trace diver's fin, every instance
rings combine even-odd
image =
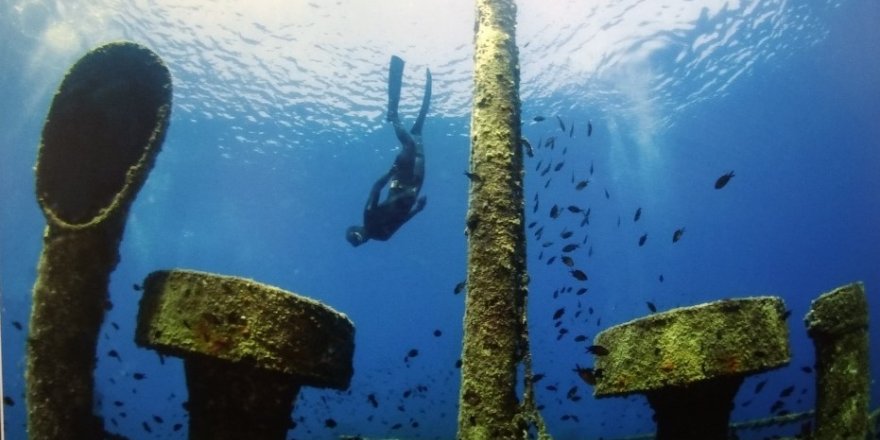
[[[398,117],[398,108],[402,85],[402,79],[405,61],[399,57],[393,54],[390,63],[388,85],[388,99],[387,120],[392,121]]]
[[[427,114],[430,103],[432,92],[432,78],[430,70],[426,68],[426,81],[423,99],[418,117],[411,130],[411,133],[419,135],[421,134],[423,124]]]

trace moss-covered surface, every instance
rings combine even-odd
[[[108,279],[119,259],[118,249],[129,208],[153,164],[167,128],[171,105],[171,79],[168,71],[156,54],[141,46],[130,43],[112,43],[89,52],[72,67],[65,77],[52,103],[44,129],[36,169],[37,197],[48,222],[34,286],[27,352],[26,377],[29,439],[101,438],[102,421],[93,414],[93,376],[96,344],[105,309],[109,306]]]
[[[595,343],[609,349],[609,354],[597,357],[595,367],[603,373],[593,390],[597,398],[663,389],[672,386],[683,386],[697,382],[724,376],[750,374],[782,366],[789,362],[790,354],[784,304],[778,297],[754,297],[750,298],[723,300],[695,306],[675,309],[642,318],[607,329],[596,336]]]
[[[144,295],[141,301],[136,332],[136,342],[165,354],[181,357],[202,356],[293,376],[303,385],[346,389],[353,373],[352,360],[354,349],[354,326],[346,316],[317,301],[248,279],[184,270],[152,272],[144,281]]]
[[[866,438],[868,427],[869,386],[868,331],[868,307],[863,285],[859,283],[853,283],[824,294],[813,301],[810,311],[804,319],[816,350],[816,378],[817,382],[816,425],[813,438],[818,440],[847,438],[858,439]]]
[[[517,415],[516,370],[524,349],[524,303],[526,288],[523,195],[523,167],[521,150],[518,52],[514,37],[516,10],[514,3],[508,0],[477,0],[476,19],[474,93],[471,126],[470,172],[480,177],[471,181],[467,218],[468,250],[468,277],[462,360],[462,378],[457,436],[462,439],[506,439],[524,437],[524,427]]]

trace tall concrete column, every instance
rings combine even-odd
[[[521,150],[518,50],[515,41],[516,9],[513,0],[476,0],[474,89],[471,134],[470,170],[472,174],[467,217],[468,253],[467,293],[464,332],[458,437],[465,440],[524,438],[525,425],[517,416],[516,371],[524,349],[524,302],[527,291],[526,283],[523,196],[523,160]]]
[[[869,385],[870,381],[868,331],[868,307],[863,285],[859,283],[853,283],[824,294],[812,302],[811,309],[805,318],[808,334],[813,340],[816,351],[816,365],[817,397],[815,417],[816,428],[812,438],[817,440],[834,439],[865,439],[868,432],[868,409],[870,397]]]
[[[94,439],[102,437],[102,421],[93,414],[93,373],[98,335],[108,301],[108,280],[119,259],[118,250],[129,208],[147,177],[162,144],[171,113],[171,79],[169,71],[158,56],[148,49],[133,43],[111,43],[89,52],[70,69],[55,95],[44,126],[36,167],[37,198],[48,222],[34,286],[27,351],[26,381],[29,439]]]

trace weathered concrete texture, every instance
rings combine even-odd
[[[186,270],[155,271],[144,280],[144,294],[140,304],[135,340],[140,345],[150,347],[162,353],[184,358],[190,355],[200,355],[245,365],[298,377],[302,385],[346,389],[353,373],[352,360],[354,349],[354,325],[346,316],[317,301],[248,279]]]
[[[518,52],[514,37],[516,13],[514,2],[509,0],[477,0],[475,49],[474,102],[471,123],[471,143],[470,172],[480,177],[471,181],[467,218],[468,250],[468,277],[462,360],[462,379],[457,437],[466,440],[523,438],[525,429],[517,420],[516,369],[523,350],[524,304],[526,289],[523,195],[523,167],[521,150]]]
[[[219,440],[249,438],[284,439],[291,425],[290,416],[300,386],[348,388],[353,371],[354,326],[346,316],[316,301],[270,286],[246,279],[192,271],[175,270],[154,272],[145,279],[135,338],[138,344],[184,359],[189,394],[190,438]]]
[[[779,367],[790,361],[788,330],[784,317],[785,310],[782,300],[776,297],[755,297],[750,298],[723,300],[695,306],[675,309],[636,320],[607,329],[596,336],[595,343],[610,349],[609,355],[597,357],[595,367],[602,370],[604,376],[596,384],[594,392],[597,397],[615,396],[661,389],[672,386],[682,386],[722,376],[740,376]]]
[[[150,50],[132,43],[112,43],[89,52],[70,69],[55,95],[44,126],[36,167],[37,198],[48,222],[34,286],[27,352],[26,376],[29,439],[102,438],[102,420],[93,415],[93,373],[97,340],[105,309],[110,306],[107,288],[110,274],[119,260],[118,247],[130,206],[152,167],[168,126],[171,108],[171,76],[162,61]]]
[[[822,295],[813,301],[810,312],[806,315],[805,320],[809,335],[813,340],[816,352],[816,376],[817,382],[816,427],[812,438],[817,440],[832,439],[864,439],[868,432],[869,378],[868,339],[868,307],[863,285],[859,283],[853,283]]]

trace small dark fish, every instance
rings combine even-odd
[[[175,423],[173,427],[173,431],[176,432],[183,428],[183,424],[181,423]]]
[[[12,321],[12,326],[18,330],[22,330],[23,329],[23,325],[18,321]]]
[[[780,398],[787,397],[791,395],[795,388],[794,384],[784,389],[780,392]]]
[[[560,237],[563,239],[567,239],[571,237],[573,235],[573,231],[569,231],[565,230],[561,233],[560,232]]]
[[[574,261],[571,257],[567,256],[562,256],[561,259],[562,263],[568,267],[573,267],[574,265]]]
[[[333,419],[331,418],[329,418],[325,420],[325,427],[330,428],[335,428],[337,426],[337,422]]]
[[[586,341],[587,337],[586,335],[579,335],[574,338],[575,343],[576,342],[582,342]]]
[[[417,349],[413,348],[408,351],[407,356],[409,358],[413,358],[418,356],[419,352]]]
[[[576,396],[577,392],[578,391],[577,386],[572,386],[568,391],[566,394],[566,397],[571,400]]]
[[[593,249],[592,244],[589,248],[588,253],[588,255],[590,258],[593,254]]]
[[[545,183],[544,187],[545,189],[549,187],[550,183],[552,182],[552,178],[549,178]]]
[[[554,204],[550,211],[550,217],[554,219],[558,218],[559,214],[559,209],[558,205]]]
[[[542,248],[546,248],[551,246],[555,243],[552,241],[547,241],[542,243]]]
[[[649,300],[646,304],[651,313],[656,313],[657,310],[655,305],[651,302]]]
[[[567,208],[569,212],[574,213],[579,213],[583,212],[583,209],[575,205],[569,205]]]
[[[537,221],[533,221],[528,224],[528,229],[532,229],[533,227],[537,225]]]
[[[578,269],[575,269],[571,271],[570,272],[574,278],[580,281],[586,281],[588,278],[586,274],[582,271]]]
[[[784,406],[784,402],[782,400],[778,400],[771,406],[770,411],[771,412],[775,412],[780,409]]]
[[[527,139],[523,137],[522,139],[521,137],[521,143],[524,148],[525,146],[527,156],[530,157],[534,157],[534,154],[532,146]]]
[[[433,332],[433,336],[435,337],[439,337],[442,336],[442,331],[438,329],[435,329]]]
[[[534,374],[532,378],[532,383],[536,383],[538,382],[545,377],[545,374],[541,373],[537,373],[539,374]]]
[[[136,283],[132,285],[133,289],[133,290],[137,291],[141,291],[142,290],[142,286]]]
[[[580,227],[584,227],[584,226],[589,224],[590,222],[589,217],[589,213],[586,213],[583,217],[580,224]]]
[[[482,179],[478,174],[469,172],[468,171],[464,171],[464,175],[472,182],[478,184],[482,183]]]
[[[640,247],[643,246],[647,239],[647,233],[646,233],[640,237],[638,244]]]
[[[719,177],[716,181],[714,185],[715,190],[716,189],[720,189],[724,187],[734,175],[734,171],[732,169],[731,171]]]
[[[115,358],[121,362],[122,362],[121,358],[117,351],[114,349],[112,349],[108,351],[107,355],[110,357],[111,357]]]
[[[145,421],[143,421],[142,424],[143,429],[147,432],[152,434],[152,430],[149,424]]]
[[[554,391],[558,391],[558,387],[555,385],[549,385],[545,387],[546,390],[556,392]]]
[[[566,127],[562,119],[558,116],[555,117],[557,118],[561,131],[564,132],[566,131]]]
[[[152,415],[153,420],[157,423],[159,424],[163,424],[164,423],[164,419],[161,417],[157,415]]]
[[[674,243],[678,242],[681,238],[684,232],[685,232],[685,228],[680,228],[676,230],[675,230],[673,234],[672,241]]]
[[[640,206],[635,212],[633,221],[636,222],[640,219],[641,215],[642,209]]]
[[[591,161],[590,170],[590,175],[593,175],[594,171],[594,168],[593,161]]]
[[[460,282],[455,285],[454,290],[454,294],[459,294],[463,291],[466,286],[466,280]]]
[[[763,389],[767,382],[767,380],[765,379],[758,383],[755,388],[754,393],[757,394]]]
[[[146,374],[138,372],[136,372],[132,374],[132,377],[136,380],[142,380],[146,378]]]
[[[565,312],[565,308],[564,307],[562,308],[557,309],[553,315],[553,321],[558,320],[563,316]]]
[[[568,253],[566,252],[571,252],[580,247],[580,245],[578,244],[568,244],[562,248],[562,251]]]
[[[785,310],[782,316],[782,319],[785,320],[786,320],[791,316],[792,312],[791,310]]]
[[[579,289],[578,290],[576,293],[577,296],[580,296],[584,294],[588,291],[588,288],[583,287]]]
[[[608,191],[606,190],[608,189],[604,189],[604,192],[606,199],[610,199],[610,195]]]
[[[119,325],[115,322],[111,322],[111,326],[116,330],[118,330],[120,329]]]
[[[372,393],[367,396],[367,400],[371,405],[374,409],[378,407],[378,402],[375,393]]]
[[[664,282],[664,278],[663,274],[660,274],[659,277],[659,282]]]
[[[800,369],[805,373],[809,374],[813,372],[813,371],[812,367],[808,366],[804,366]]]
[[[544,116],[538,115],[533,118],[533,121],[537,122],[541,122],[545,120],[546,119]]]
[[[574,129],[574,123],[572,123],[569,128],[569,137],[571,138],[573,137]]]
[[[540,161],[536,164],[535,171],[538,171],[541,167],[543,164],[543,160],[538,160]]]
[[[565,163],[564,161],[563,161],[559,163],[554,167],[554,171],[558,172],[559,171],[562,169]]]
[[[575,189],[579,191],[587,187],[589,184],[590,183],[589,179],[585,179],[585,180],[580,181],[576,184]]]
[[[548,265],[552,264],[555,261],[556,257],[557,256],[553,256],[549,258],[547,262]]]
[[[592,345],[588,347],[587,347],[586,351],[591,354],[599,356],[605,356],[609,354],[610,352],[606,347],[599,345]]]
[[[545,168],[541,171],[540,176],[544,176],[549,172],[552,167],[552,162],[553,161],[549,162]]]
[[[14,406],[15,404],[15,400],[8,396],[3,396],[3,401],[5,405],[10,406]]]
[[[593,129],[592,122],[589,120],[588,119],[587,130],[588,137],[591,136]]]
[[[603,377],[601,369],[595,369],[587,367],[585,368],[581,367],[576,363],[576,367],[573,371],[586,383],[592,386],[595,385],[597,380]]]
[[[546,147],[550,147],[552,150],[555,146],[555,136],[551,136],[546,140],[544,146]]]

